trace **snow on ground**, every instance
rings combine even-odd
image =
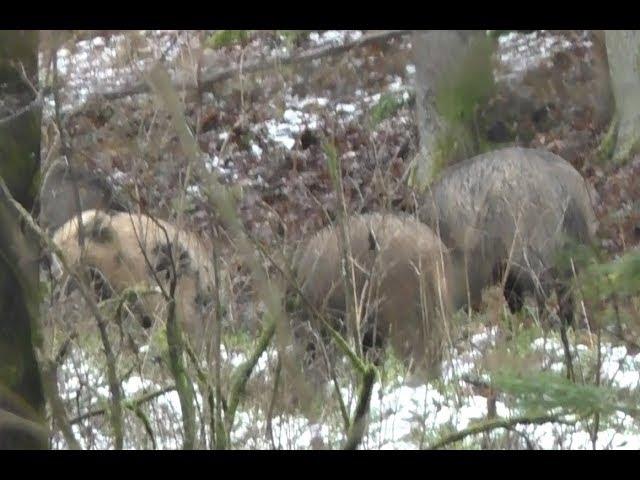
[[[369,425],[361,449],[413,449],[426,447],[437,438],[437,431],[458,431],[469,427],[473,422],[485,419],[487,412],[487,398],[474,394],[455,395],[445,393],[433,384],[410,385],[401,375],[382,384],[378,381],[373,387]],[[286,449],[339,448],[344,438],[337,412],[333,421],[324,422],[312,421],[300,415],[275,415],[272,420],[271,436],[268,432],[265,412],[256,407],[246,408],[241,404],[237,413],[231,439],[234,448],[249,449]],[[80,391],[89,387],[90,394],[85,391],[80,402],[84,408],[94,409],[107,401],[109,394],[104,375],[92,368],[82,354],[74,353],[61,369],[61,396],[68,402],[74,403]],[[536,449],[592,449],[592,439],[585,428],[575,428],[550,424],[521,426],[516,429],[527,436]],[[178,449],[181,443],[180,401],[176,392],[171,390],[154,400],[150,421],[156,434],[157,448]],[[603,381],[609,381],[621,388],[637,389],[639,385],[640,354],[629,356],[624,347],[603,345]],[[597,449],[640,449],[640,438],[637,421],[618,411],[609,422],[603,424],[596,443]],[[131,399],[163,387],[134,373],[121,383],[125,397]],[[459,376],[475,369],[475,362],[454,358],[445,364],[444,372],[451,372],[447,384],[463,384]],[[92,448],[112,448],[109,430],[94,428],[91,432]],[[270,350],[260,358],[253,375],[267,373],[273,368],[276,358],[276,351]],[[229,351],[223,346],[221,350],[223,361],[236,368],[247,359],[243,352]],[[520,414],[499,398],[496,404],[497,417],[508,418]],[[343,385],[341,392],[346,403],[353,408],[355,388]],[[85,438],[88,432],[76,423],[74,430],[79,438]],[[492,336],[491,332],[475,334],[475,341],[486,340]],[[547,339],[545,348],[554,350],[559,346]],[[540,338],[531,343],[534,348],[540,348],[544,343]],[[59,437],[53,445],[62,449],[64,444]],[[202,406],[203,397],[197,392],[196,404]],[[139,446],[128,439],[127,448]]]
[[[154,59],[167,52],[166,62],[175,61],[179,51],[178,45],[187,41],[187,33],[167,31],[154,31],[152,37],[153,41],[143,42],[134,54],[126,49],[126,42],[130,41],[126,35],[112,35],[107,42],[101,37],[78,42],[72,51],[64,47],[58,51],[58,69],[65,86],[61,90],[61,112],[72,111],[84,103],[96,93],[115,90],[140,81]],[[321,127],[320,113],[325,112],[338,116],[344,121],[358,121],[367,109],[377,103],[385,91],[400,92],[406,100],[410,97],[402,77],[388,77],[388,85],[384,91],[371,94],[358,90],[355,99],[347,102],[336,99],[332,101],[324,97],[311,97],[299,98],[288,91],[284,93],[285,108],[281,116],[251,126],[252,132],[266,135],[265,139],[288,150],[293,149],[297,138],[304,129],[316,130]],[[362,31],[327,31],[320,33],[310,33],[311,44],[315,46],[339,43],[360,38]],[[204,160],[207,168],[232,179],[236,176],[232,166],[223,165],[221,159],[214,155]],[[45,102],[45,117],[53,115],[53,100],[49,95]],[[254,155],[259,158],[263,155],[263,146],[253,143],[250,147]],[[41,82],[45,81],[46,70],[44,66],[46,56],[43,52],[41,56]],[[221,131],[217,133],[217,139],[224,141],[229,133]],[[179,72],[182,77],[189,73]],[[176,45],[172,43],[177,35]],[[255,182],[261,183],[256,177]]]
[[[363,33],[359,30],[328,30],[321,33],[313,32],[309,34],[309,38],[314,46],[323,46],[331,44],[336,45],[341,45],[348,41],[354,41],[361,37]]]
[[[496,76],[496,80],[513,80],[523,75],[525,71],[544,62],[551,62],[554,54],[560,51],[567,50],[574,46],[568,39],[560,35],[548,36],[541,31],[525,34],[513,32],[499,37],[499,43],[498,58],[503,66]],[[586,31],[577,41],[587,48],[591,46],[591,42],[587,37]]]
[[[93,93],[114,90],[133,83],[141,79],[143,74],[161,54],[165,54],[165,60],[169,62],[176,59],[178,50],[173,42],[176,36],[185,35],[185,33],[158,30],[151,32],[140,31],[140,37],[149,35],[154,41],[140,43],[132,53],[128,48],[129,36],[125,34],[112,35],[107,42],[101,37],[80,41],[74,44],[73,49],[62,48],[57,51],[57,63],[58,73],[65,85],[62,91],[63,96],[61,108],[64,113],[83,104]],[[39,61],[42,66],[40,80],[44,83],[49,52],[41,52]],[[52,99],[48,98],[45,107],[45,115],[51,115],[53,106]]]

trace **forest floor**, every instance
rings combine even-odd
[[[203,91],[177,89],[185,100],[187,121],[193,129],[209,169],[218,173],[222,181],[242,188],[240,213],[246,229],[268,248],[294,243],[327,224],[338,208],[326,161],[325,142],[334,144],[341,160],[348,211],[408,210],[408,190],[403,181],[417,148],[410,36],[400,36],[381,44],[371,44],[294,66],[282,66],[234,76]],[[185,188],[190,202],[189,228],[204,231],[213,212],[201,192],[200,178],[193,177],[189,186],[181,184],[187,160],[166,115],[150,94],[125,95],[128,86],[142,81],[151,61],[162,54],[176,84],[194,84],[208,72],[357,40],[367,33],[360,31],[328,31],[290,36],[267,32],[253,32],[242,46],[206,47],[210,32],[152,32],[114,34],[82,41],[58,51],[61,107],[73,162],[104,173],[146,211],[165,219],[170,216],[179,192]],[[602,48],[591,32],[543,32],[501,36],[494,57],[496,89],[477,119],[498,143],[549,149],[574,164],[593,188],[601,245],[613,258],[640,242],[640,156],[622,166],[599,162],[596,152],[610,121],[612,106]],[[410,386],[392,359],[383,380],[375,385],[369,430],[363,448],[412,448],[428,446],[446,432],[467,428],[474,419],[485,418],[489,407],[500,417],[513,416],[521,406],[505,396],[496,398],[459,379],[472,372],[481,377],[480,365],[490,361],[487,347],[495,345],[496,329],[479,327],[470,334],[469,344],[447,363],[441,384]],[[248,402],[239,413],[232,440],[238,448],[319,448],[339,446],[340,416],[323,409],[312,422],[308,416],[275,415],[272,422],[273,441],[268,434],[264,404]],[[636,421],[622,413],[603,427],[596,441],[587,431],[586,423],[530,425],[487,439],[494,448],[591,448],[593,440],[599,448],[640,448]],[[637,389],[640,355],[621,345],[610,344],[603,352],[603,379],[622,388]],[[237,255],[231,254],[226,263],[238,318],[250,319],[258,309],[250,300],[251,282]],[[542,370],[557,371],[563,367],[558,339],[531,339],[532,356],[540,359]],[[158,435],[159,447],[179,447],[179,405],[174,391],[155,400],[156,410],[173,412],[172,434]],[[82,368],[86,385],[103,383],[104,375],[79,366],[77,356],[60,377],[69,402],[81,387],[69,384]],[[43,158],[56,157],[52,108],[48,105],[43,126]],[[271,384],[276,353],[270,352],[259,366],[253,388]],[[151,387],[141,375],[130,374],[124,385],[129,397]],[[88,437],[80,423],[76,426],[87,447],[109,446],[107,438]],[[48,76],[48,50],[42,48],[43,80]],[[588,361],[594,351],[581,343],[575,347]],[[230,364],[238,363],[243,354],[228,347]],[[343,397],[353,403],[354,389],[345,383]],[[130,439],[129,447],[145,445],[143,435]]]

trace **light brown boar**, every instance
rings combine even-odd
[[[558,261],[560,252],[570,242],[588,244],[594,239],[597,223],[587,186],[581,175],[567,162],[558,156],[543,150],[516,148],[506,148],[474,157],[445,169],[438,180],[429,188],[422,199],[418,216],[437,233],[451,251],[456,273],[454,300],[454,307],[467,306],[469,297],[473,309],[480,307],[482,290],[486,287],[504,282],[504,294],[512,313],[521,310],[526,293],[535,293],[540,307],[548,295],[555,289],[558,294],[560,305],[560,316],[570,325],[573,320],[573,301],[568,288],[571,272],[566,266],[561,267]]]
[[[364,350],[390,344],[398,356],[406,360],[416,368],[432,376],[439,374],[446,316],[449,311],[447,277],[449,258],[444,246],[430,228],[411,217],[376,213],[352,216],[347,221],[354,272],[356,300],[362,309],[359,323]],[[329,226],[320,231],[304,244],[295,261],[297,279],[301,292],[315,310],[321,312],[339,332],[345,333],[344,320],[346,310],[345,291],[342,273],[342,250],[336,228]],[[302,302],[304,318],[312,320],[311,325],[318,331],[323,332],[319,319],[314,317],[312,308]]]
[[[115,212],[108,213],[96,210],[89,210],[82,213],[82,222],[85,238],[84,254],[82,260],[89,269],[101,299],[109,298],[134,287],[150,293],[136,296],[136,301],[129,303],[130,309],[136,319],[146,328],[151,327],[156,318],[166,318],[167,302],[160,289],[160,284],[168,294],[174,269],[171,260],[172,256],[177,278],[175,295],[177,316],[195,344],[199,346],[208,312],[212,305],[213,291],[213,270],[205,244],[192,233],[178,229],[168,222],[152,219],[146,215]],[[75,216],[56,231],[53,239],[74,269],[80,264],[82,251],[78,241],[78,220]],[[65,280],[64,272],[57,268],[57,276]]]

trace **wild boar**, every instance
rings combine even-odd
[[[453,308],[465,306],[476,309],[480,306],[482,289],[504,281],[504,294],[512,313],[521,310],[525,293],[534,293],[541,307],[547,295],[555,290],[558,295],[561,318],[568,324],[573,323],[573,300],[568,288],[571,270],[558,262],[560,251],[571,242],[590,244],[596,234],[597,222],[586,183],[578,171],[559,156],[543,150],[519,148],[506,148],[477,156],[445,169],[438,180],[431,185],[421,199],[418,217],[433,229],[450,249],[455,272]]]
[[[446,317],[449,310],[448,285],[449,256],[444,246],[430,228],[411,217],[374,213],[349,217],[346,222],[354,269],[356,301],[363,306],[359,324],[365,352],[376,346],[381,347],[389,343],[397,354],[431,376],[438,375],[440,365]],[[323,332],[322,326],[313,314],[314,309],[324,315],[333,327],[345,333],[344,319],[346,310],[345,291],[342,272],[342,251],[336,227],[330,226],[320,231],[304,244],[295,262],[296,278],[307,304],[302,303],[303,318],[312,320],[311,324],[315,331]]]
[[[146,328],[151,327],[156,318],[166,318],[166,301],[159,286],[168,292],[174,264],[177,278],[175,297],[177,316],[193,341],[202,337],[206,313],[213,303],[213,270],[205,244],[192,233],[179,229],[167,222],[153,219],[145,215],[89,210],[82,213],[82,223],[84,231],[84,252],[82,260],[89,269],[100,300],[122,293],[127,288],[138,287],[150,293],[137,296],[137,300],[130,302],[130,310],[138,321]],[[53,239],[73,269],[81,263],[81,250],[78,239],[78,217],[74,217],[55,232]],[[53,272],[65,283],[68,278],[55,261],[58,266]]]

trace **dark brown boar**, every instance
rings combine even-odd
[[[573,320],[573,300],[567,288],[571,273],[566,267],[560,267],[558,260],[560,249],[567,246],[567,242],[589,243],[594,239],[597,223],[586,183],[580,174],[565,160],[547,151],[521,148],[507,148],[477,156],[445,169],[439,179],[430,186],[422,199],[418,216],[437,233],[451,251],[455,272],[453,303],[455,308],[468,305],[469,298],[473,309],[479,308],[483,288],[503,282],[505,296],[512,312],[521,310],[525,293],[535,293],[540,307],[545,298],[555,289],[560,303],[560,317],[570,325]]]
[[[430,228],[413,218],[388,214],[367,214],[349,217],[347,221],[352,257],[354,264],[355,290],[358,304],[363,306],[359,324],[365,351],[389,343],[401,358],[411,361],[416,368],[432,376],[439,372],[446,316],[449,310],[446,275],[449,269],[449,256],[444,246]],[[311,305],[331,322],[333,327],[344,333],[344,318],[346,310],[345,291],[341,269],[342,251],[335,227],[326,227],[311,238],[300,251],[296,264],[296,275],[302,293]],[[313,317],[313,310],[307,306],[305,319],[311,318],[313,327],[322,330],[318,319]]]

